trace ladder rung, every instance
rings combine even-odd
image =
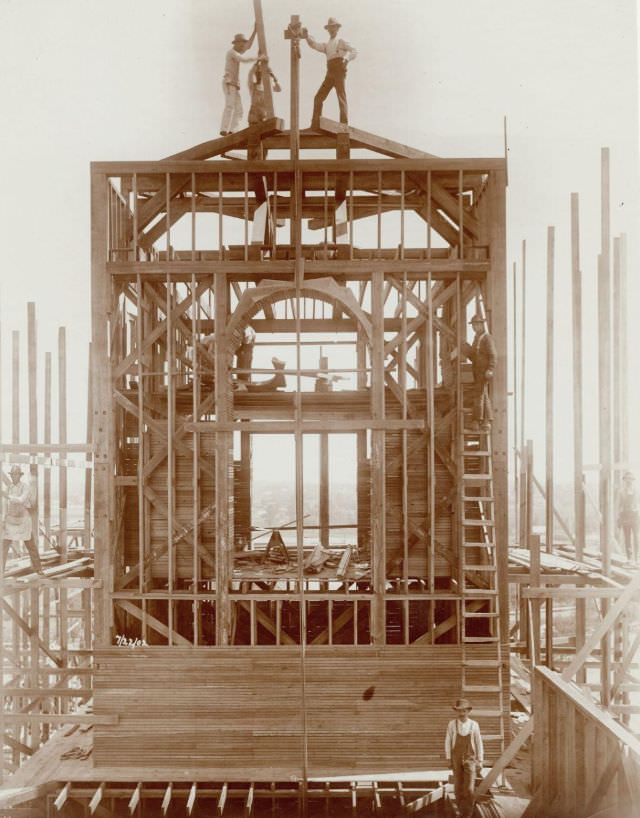
[[[490,481],[493,477],[489,474],[483,473],[463,473],[463,479],[467,480],[486,481]]]
[[[463,641],[470,643],[494,643],[499,641],[499,637],[497,636],[490,637],[482,636],[463,636]]]
[[[498,591],[494,589],[464,589],[463,593],[464,593],[465,600],[470,599],[474,599],[479,600],[487,598],[498,595]]]
[[[481,456],[488,456],[492,453],[488,450],[463,450],[462,454],[464,457]]]
[[[499,734],[483,734],[482,738],[484,742],[485,741],[488,741],[503,740],[505,734],[501,733]]]
[[[463,547],[467,547],[469,548],[473,547],[478,548],[496,548],[495,543],[491,542],[471,542],[465,541],[463,543]]]
[[[494,496],[486,496],[482,495],[478,496],[474,495],[462,495],[462,500],[465,502],[494,502]]]
[[[463,685],[463,692],[501,692],[502,689],[500,685]]]
[[[495,525],[494,520],[490,519],[485,520],[481,520],[470,518],[463,518],[463,525],[468,526],[483,526],[491,527]]]
[[[485,717],[495,717],[499,718],[503,716],[503,712],[501,710],[489,709],[478,708],[474,708],[474,714]]]
[[[498,612],[467,612],[463,611],[463,616],[466,618],[482,619],[483,618],[494,618],[498,617]]]
[[[493,668],[495,669],[500,668],[502,663],[498,660],[467,659],[469,660],[463,660],[462,664],[466,667],[485,668]]]
[[[497,571],[496,566],[488,565],[473,565],[463,564],[463,571],[472,571],[470,572],[476,571],[493,572]]]

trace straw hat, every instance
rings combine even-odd
[[[464,698],[457,699],[452,707],[456,711],[462,711],[469,712],[472,710],[472,706],[468,700]]]
[[[337,20],[336,18],[332,17],[331,16],[328,20],[327,24],[324,26],[325,30],[329,30],[330,27],[341,27],[341,25]]]
[[[243,34],[239,33],[234,36],[232,43],[233,46],[237,43],[245,43],[249,41],[247,39]]]
[[[13,464],[10,469],[10,474],[12,475],[18,473],[21,477],[23,474],[23,472],[18,464]]]

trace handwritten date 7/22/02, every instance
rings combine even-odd
[[[133,638],[118,634],[115,638],[115,642],[117,646],[129,647],[130,648],[147,647],[148,643],[144,640],[137,638]]]

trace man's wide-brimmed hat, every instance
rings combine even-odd
[[[13,464],[10,469],[10,474],[13,474],[17,473],[22,476],[23,472],[18,464]]]
[[[456,700],[453,706],[452,706],[454,710],[459,711],[472,711],[472,706],[468,700],[464,698],[461,698]]]
[[[628,471],[624,473],[623,478],[625,480],[635,480],[635,477],[633,473],[629,471]]]
[[[473,324],[475,322],[479,322],[484,323],[484,318],[481,314],[477,313],[470,319],[469,324]]]
[[[327,30],[331,27],[341,27],[341,25],[337,20],[337,19],[333,17],[329,17],[327,24],[323,27]]]
[[[247,39],[243,34],[239,33],[235,35],[233,39],[232,44],[235,44],[240,42],[245,43],[249,41]]]

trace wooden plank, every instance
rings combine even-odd
[[[351,420],[313,420],[305,421],[300,424],[303,433],[320,433],[324,432],[339,433],[348,433],[370,429],[377,432],[409,430],[424,430],[425,426],[424,419],[403,420],[376,418],[370,420],[355,418]],[[295,422],[286,420],[282,421],[219,421],[203,421],[185,424],[185,431],[212,431],[218,434],[233,432],[249,432],[258,434],[274,434],[293,433],[295,429]]]
[[[424,159],[355,159],[343,160],[321,159],[299,159],[299,167],[303,173],[316,171],[334,173],[391,171],[422,172],[432,171],[447,172],[467,171],[485,173],[504,170],[504,160],[499,158],[440,158],[435,157]],[[248,173],[267,174],[271,172],[283,173],[292,171],[292,160],[271,160],[236,163],[223,160],[197,161],[184,156],[186,150],[181,157],[157,161],[134,161],[91,162],[91,168],[93,173],[114,177],[132,175],[178,173],[176,174],[205,173],[241,174]],[[195,152],[200,146],[188,150]]]

